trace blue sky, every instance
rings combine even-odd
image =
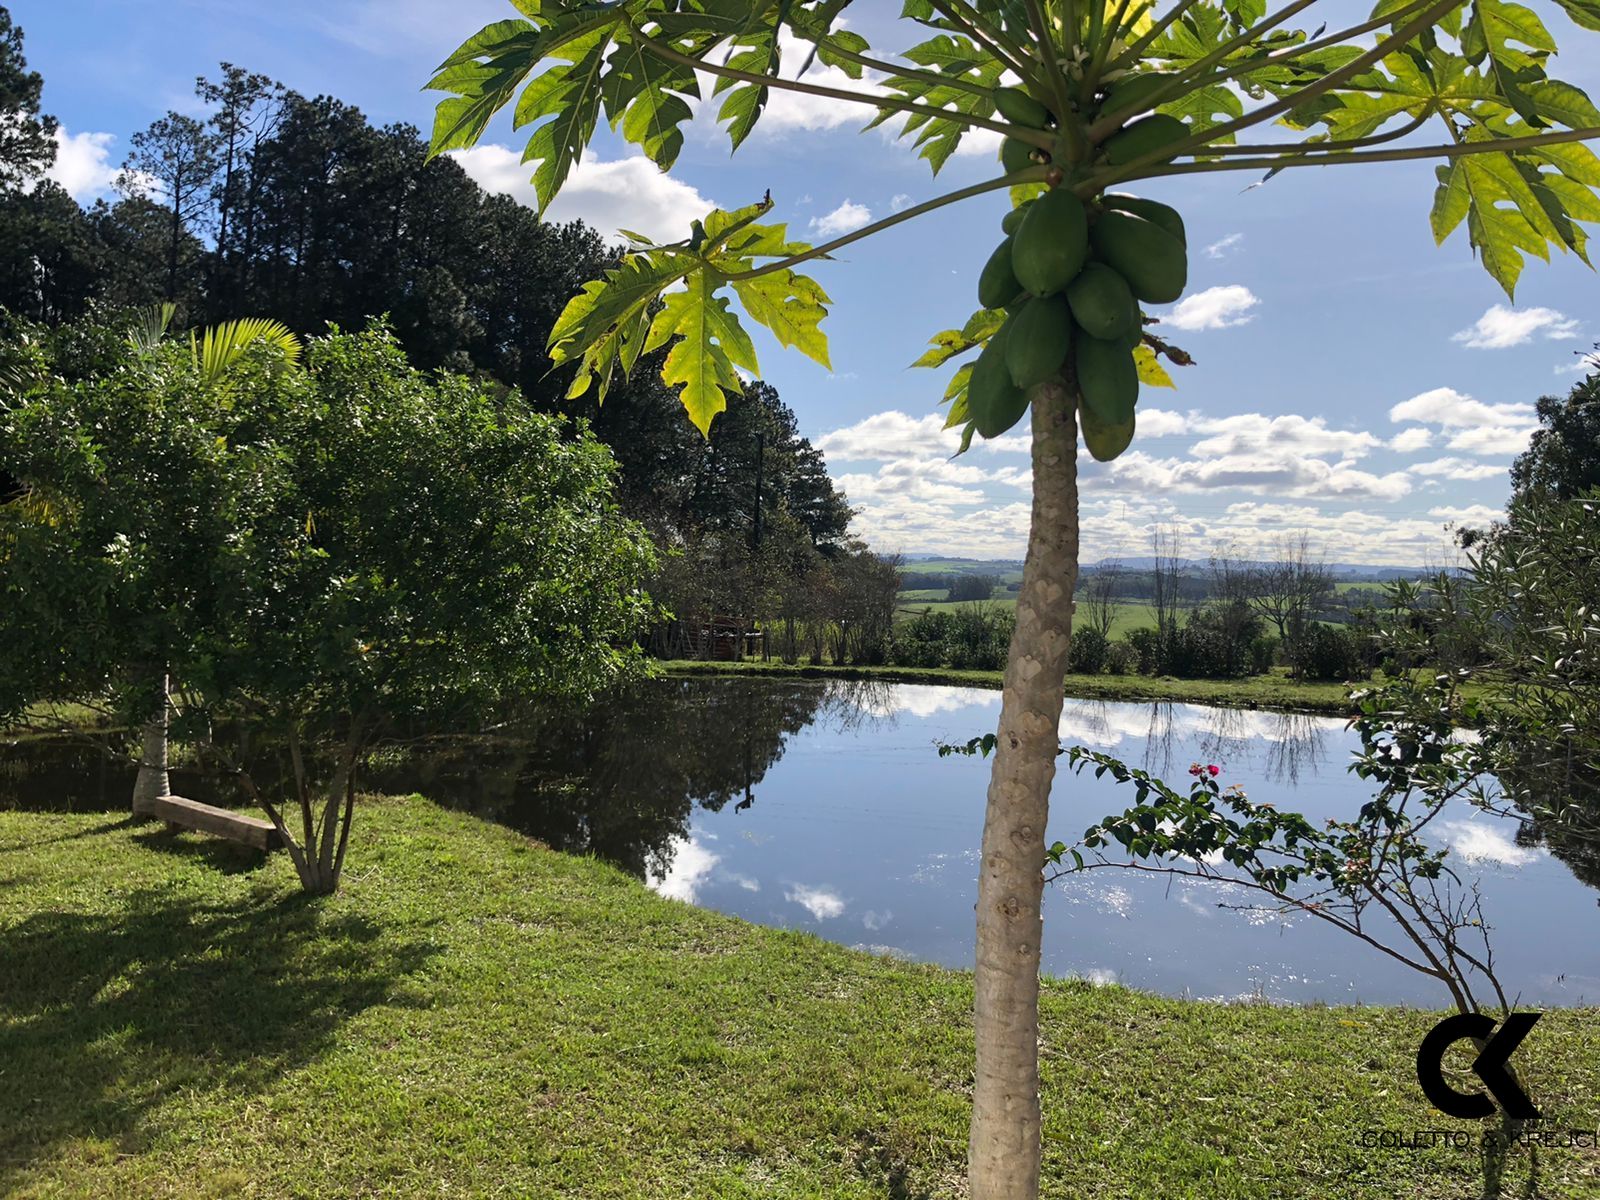
[[[1513,306],[1471,257],[1462,231],[1437,248],[1428,229],[1432,166],[1413,163],[1286,172],[1260,188],[1246,174],[1202,175],[1140,189],[1183,210],[1191,244],[1190,290],[1159,331],[1194,354],[1175,391],[1145,390],[1135,447],[1109,469],[1084,460],[1084,556],[1146,554],[1151,527],[1176,521],[1193,556],[1230,543],[1247,552],[1267,549],[1282,534],[1306,529],[1332,560],[1379,563],[1442,559],[1446,522],[1488,520],[1506,500],[1508,464],[1530,433],[1532,401],[1575,382],[1580,353],[1600,337],[1600,279],[1570,255],[1526,268]],[[1027,455],[1015,436],[950,460],[954,440],[939,431],[944,373],[906,369],[935,331],[960,324],[975,307],[975,274],[997,240],[1004,199],[984,198],[950,208],[853,246],[814,272],[836,301],[828,322],[834,373],[758,337],[763,375],[778,387],[860,511],[857,528],[882,550],[1020,556],[1027,525]],[[483,23],[515,14],[507,0],[288,0],[253,6],[212,0],[14,0],[30,63],[45,75],[45,105],[65,126],[56,175],[85,202],[108,190],[130,135],[169,108],[198,113],[192,81],[224,59],[270,75],[306,94],[330,94],[360,106],[375,123],[406,121],[428,129],[435,97],[420,90],[434,64]],[[992,145],[974,144],[932,179],[925,163],[878,131],[862,133],[855,108],[782,94],[737,157],[704,110],[669,180],[609,133],[601,135],[553,214],[678,238],[705,207],[749,204],[770,187],[779,217],[813,241],[997,172]],[[462,163],[482,184],[529,198],[519,143],[503,119]],[[1600,36],[1575,29],[1552,3],[1533,2],[1567,51],[1551,72],[1600,95]],[[888,0],[864,0],[852,7],[854,25],[882,51],[905,43]],[[1357,10],[1335,2],[1330,21]]]

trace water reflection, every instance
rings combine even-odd
[[[651,684],[578,714],[529,709],[485,735],[435,731],[391,743],[371,756],[363,786],[372,791],[415,792],[516,828],[558,849],[604,857],[676,898],[883,953],[970,966],[973,893],[988,762],[937,758],[934,741],[962,741],[993,728],[1001,697],[984,690],[835,681],[684,678]],[[1123,982],[1176,994],[1438,1003],[1442,997],[1331,930],[1227,908],[1230,897],[1212,885],[1103,877],[1075,878],[1046,897],[1046,971]],[[1506,974],[1532,1003],[1573,1003],[1600,998],[1600,952],[1593,887],[1600,887],[1600,840],[1572,827],[1510,821],[1463,806],[1442,816],[1436,833],[1481,880]],[[1348,814],[1368,796],[1346,767],[1355,740],[1341,721],[1313,716],[1159,703],[1069,702],[1061,720],[1062,741],[1104,749],[1172,778],[1196,760],[1219,762],[1254,795],[1320,817]],[[0,747],[0,805],[122,809],[133,777],[116,744],[48,739]],[[1075,776],[1058,782],[1049,835],[1069,839],[1128,799],[1110,785]],[[187,794],[229,802],[226,785],[180,772],[177,783]]]

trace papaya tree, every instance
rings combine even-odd
[[[1509,295],[1528,255],[1548,259],[1550,246],[1586,257],[1584,222],[1600,219],[1600,161],[1583,142],[1600,136],[1600,113],[1581,90],[1546,73],[1556,42],[1537,13],[1507,0],[1389,0],[1344,28],[1295,26],[1315,0],[1291,0],[1273,11],[1255,0],[904,0],[907,47],[885,54],[844,21],[850,0],[514,0],[520,15],[488,25],[447,57],[428,86],[442,91],[431,144],[435,154],[472,146],[502,107],[530,131],[525,154],[540,207],[555,198],[603,119],[665,171],[673,168],[696,103],[712,103],[736,150],[759,122],[774,90],[861,105],[865,126],[889,125],[938,172],[965,138],[981,131],[1002,136],[996,174],[817,246],[796,240],[770,214],[770,194],[736,211],[712,211],[674,243],[633,236],[621,262],[571,300],[549,339],[552,361],[573,371],[570,395],[601,394],[645,352],[666,348],[662,371],[703,433],[757,360],[745,321],[827,366],[821,323],[831,302],[819,282],[800,270],[857,241],[970,198],[1006,191],[1013,205],[978,283],[980,309],[960,327],[937,335],[920,363],[935,366],[977,351],[955,374],[943,400],[965,446],[1030,418],[1033,492],[1030,530],[984,822],[977,912],[975,1077],[968,1171],[974,1200],[1036,1195],[1041,1157],[1036,1018],[1046,824],[1078,566],[1078,432],[1095,458],[1113,459],[1134,439],[1138,387],[1171,383],[1157,356],[1182,364],[1187,356],[1147,332],[1143,306],[1177,301],[1186,286],[1185,229],[1176,210],[1122,191],[1145,180],[1225,170],[1254,173],[1423,159],[1438,161],[1430,225],[1440,242],[1465,222],[1470,247]],[[1578,27],[1600,31],[1597,0],[1555,0]],[[837,88],[803,78],[814,59],[855,81]],[[1279,135],[1252,143],[1250,132],[1272,123]]]

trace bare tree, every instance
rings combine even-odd
[[[1312,549],[1309,532],[1303,530],[1296,534],[1287,534],[1278,539],[1273,558],[1256,566],[1250,581],[1249,601],[1263,617],[1274,625],[1281,640],[1287,645],[1298,638],[1312,617],[1318,602],[1333,589],[1333,577],[1321,555]]]
[[[1087,626],[1109,639],[1111,630],[1121,610],[1121,593],[1123,570],[1120,559],[1104,560],[1080,585],[1079,593],[1081,600],[1079,607],[1085,617]]]
[[[1181,530],[1174,522],[1152,529],[1152,600],[1156,615],[1158,632],[1164,637],[1176,629],[1183,569],[1181,555]]]

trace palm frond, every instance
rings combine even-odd
[[[299,361],[301,344],[297,336],[279,321],[263,318],[243,318],[207,328],[201,335],[191,333],[191,346],[203,380],[208,385],[215,384],[239,358],[246,348],[257,342],[265,342],[279,347],[291,363]]]
[[[141,311],[133,328],[129,330],[126,340],[132,349],[143,358],[153,352],[165,336],[176,313],[176,305],[170,301],[159,305],[153,305]]]

